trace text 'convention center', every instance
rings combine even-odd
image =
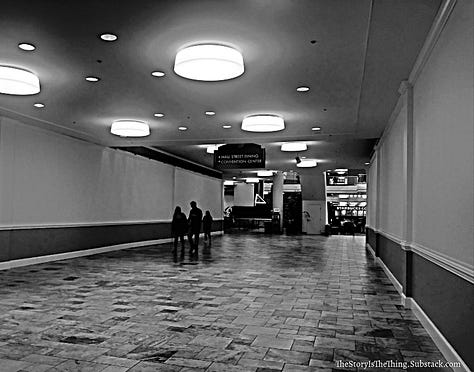
[[[295,372],[474,371],[474,0],[2,0],[0,6],[0,372]]]

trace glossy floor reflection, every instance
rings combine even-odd
[[[139,248],[9,270],[0,272],[0,371],[103,371],[107,372],[180,371],[281,371],[357,370],[341,367],[340,361],[392,361],[392,370],[400,370],[403,362],[444,360],[427,333],[411,312],[399,305],[399,296],[381,269],[376,266],[364,248],[365,238],[358,236],[271,236],[255,234],[214,237],[212,250],[204,251],[201,243],[199,257],[173,257],[170,245]],[[391,368],[368,368],[379,371]]]

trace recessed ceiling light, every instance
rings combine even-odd
[[[230,125],[223,125],[222,128],[227,129],[229,129],[233,127]]]
[[[147,123],[142,121],[132,120],[117,120],[112,123],[111,129],[111,133],[118,136],[125,137],[144,137],[150,135],[150,129]]]
[[[305,151],[307,150],[307,146],[306,143],[302,142],[290,142],[288,143],[284,143],[281,147],[281,151]]]
[[[283,130],[285,127],[284,121],[282,117],[275,115],[265,114],[260,115],[254,115],[245,117],[242,122],[241,129],[245,131],[256,132],[271,132]]]
[[[258,171],[257,174],[258,177],[269,177],[273,176],[273,171],[267,170],[263,170],[265,171]]]
[[[367,165],[370,165],[370,162],[366,162],[363,164]]]
[[[201,81],[220,81],[235,78],[243,74],[244,70],[244,64],[242,54],[234,48],[227,46],[216,44],[200,44],[187,47],[180,50],[177,54],[175,59],[174,70],[176,74],[185,78]]]
[[[307,92],[311,89],[309,87],[305,86],[301,86],[296,89],[299,92]]]
[[[297,167],[304,168],[316,167],[317,165],[317,161],[313,159],[302,159],[301,162],[296,165]]]
[[[163,113],[154,113],[154,116],[157,117],[161,118],[165,116]]]
[[[27,43],[22,43],[18,44],[18,46],[19,48],[25,51],[32,51],[36,49],[36,48],[33,44]]]
[[[40,92],[40,85],[39,78],[34,74],[26,70],[14,67],[6,66],[0,66],[0,93],[14,95],[31,95],[36,94]]]
[[[207,111],[206,110],[205,115],[210,116],[214,116],[216,113],[213,111]]]
[[[161,77],[165,76],[165,73],[161,71],[153,71],[151,74],[152,76],[157,77]]]
[[[42,103],[35,103],[33,106],[37,108],[43,108],[46,106]]]
[[[104,41],[113,42],[111,41],[116,41],[118,39],[117,35],[110,33],[104,33],[100,35],[100,38]]]
[[[89,76],[85,78],[86,81],[93,82],[97,82],[101,79],[100,78],[92,76]]]
[[[311,130],[314,131],[320,131],[321,129],[321,127],[312,127]]]
[[[232,178],[235,180],[237,177],[233,176]]]
[[[182,131],[186,131],[188,128],[185,126],[181,126],[177,128],[179,129],[178,130]]]

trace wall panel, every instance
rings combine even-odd
[[[473,103],[474,99],[473,52],[473,1],[459,0],[456,5],[431,55],[414,87],[414,128],[415,132],[414,159],[414,239],[416,243],[472,265],[474,264],[473,249],[473,228],[474,224],[473,213],[473,155],[474,132]]]

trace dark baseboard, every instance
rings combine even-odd
[[[165,222],[154,223],[108,224],[100,225],[78,226],[4,229],[0,231],[0,262],[72,252],[116,245],[171,238],[171,222]],[[213,221],[212,231],[222,231],[223,220]]]
[[[403,288],[403,294],[407,299],[415,301],[438,330],[472,371],[474,364],[474,355],[471,351],[471,347],[474,343],[474,324],[472,320],[472,314],[474,314],[474,285],[458,275],[423,257],[416,252],[404,249],[399,243],[369,227],[366,230],[366,242],[376,254],[377,259],[381,260],[394,277]]]

